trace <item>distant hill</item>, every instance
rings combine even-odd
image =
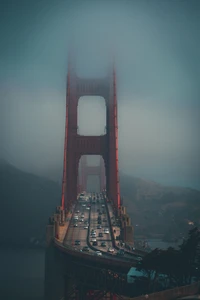
[[[37,237],[41,238],[44,237],[45,231],[45,225],[47,224],[48,218],[54,211],[60,200],[61,187],[56,183],[50,180],[26,173],[18,169],[4,161],[0,160],[0,199],[1,203],[0,216],[0,226],[3,230],[0,231],[0,241],[7,243],[17,243],[23,240],[25,241],[31,237]]]
[[[51,180],[21,171],[14,166],[2,160],[0,162],[0,199],[1,203],[0,216],[0,223],[2,230],[0,232],[0,241],[6,243],[20,243],[22,240],[27,241],[31,237],[44,238],[45,234],[45,229],[49,216],[55,211],[55,207],[60,204],[61,190],[61,186],[57,183]],[[136,234],[167,233],[173,224],[172,231],[180,231],[180,228],[187,228],[188,220],[192,220],[196,222],[200,222],[200,191],[187,188],[173,187],[166,187],[154,182],[148,181],[123,174],[120,174],[120,180],[121,194],[124,198],[124,203],[127,207],[127,210],[131,217],[133,226],[139,225],[135,230]]]
[[[132,219],[132,223],[135,227],[135,232],[138,234],[151,237],[155,234],[168,234],[169,231],[176,236],[180,234],[188,231],[191,225],[189,225],[190,221],[197,225],[200,225],[200,191],[189,188],[164,186],[152,181],[148,181],[138,178],[128,176],[124,174],[121,174],[120,179],[121,193],[124,197],[124,204],[127,208],[127,210]]]

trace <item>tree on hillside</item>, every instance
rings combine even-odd
[[[190,284],[192,280],[192,279],[195,275],[197,268],[198,270],[199,265],[200,257],[199,259],[200,253],[200,230],[196,227],[189,231],[188,238],[188,239],[183,241],[183,243],[179,246],[180,248],[180,255],[182,262],[182,264],[183,284]]]
[[[195,229],[190,230],[188,236],[188,240],[183,241],[182,245],[180,245],[178,250],[171,247],[165,250],[156,249],[146,255],[143,260],[139,262],[137,266],[137,270],[142,272],[147,279],[148,283],[148,292],[154,291],[162,286],[162,289],[169,288],[176,286],[186,285],[191,283],[193,278],[197,280],[200,278],[200,230],[197,228],[193,228]]]
[[[148,292],[150,292],[155,283],[160,272],[160,254],[163,251],[157,248],[156,249],[152,251],[145,256],[142,261],[139,262],[137,266],[137,270],[142,272],[147,278],[148,282]]]

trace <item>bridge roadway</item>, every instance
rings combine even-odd
[[[110,205],[108,205],[108,211],[106,208],[107,204],[104,199],[99,199],[99,201],[91,205],[89,210],[88,208],[89,200],[88,202],[77,200],[71,219],[70,226],[66,235],[63,242],[63,246],[70,246],[74,248],[74,250],[82,251],[83,247],[88,246],[89,248],[89,252],[84,252],[87,254],[91,254],[95,255],[96,251],[100,251],[104,257],[109,257],[113,256],[117,259],[122,259],[134,261],[138,261],[139,260],[138,256],[131,253],[127,253],[127,251],[123,257],[118,256],[114,241],[112,239],[111,230],[115,229],[118,236],[119,232],[119,228],[117,227],[110,228],[109,223],[109,217],[113,217],[113,213]],[[96,240],[98,245],[94,246],[91,235],[91,231],[92,229],[96,230]],[[101,229],[97,229],[98,223],[98,210],[102,211],[101,220],[102,220]],[[79,218],[77,222],[74,222],[73,218],[77,214]],[[84,229],[86,220],[89,223],[88,229]],[[114,248],[114,253],[108,252],[108,248]],[[81,216],[84,213],[84,222],[80,222]],[[104,233],[105,228],[109,228],[109,233]],[[106,243],[106,246],[102,247],[101,245],[102,241]],[[75,245],[76,240],[80,241],[80,245]],[[99,237],[100,231],[103,235],[103,237]],[[78,227],[74,227],[74,223],[77,223]],[[102,207],[103,204],[106,207]],[[108,214],[109,211],[110,216]]]

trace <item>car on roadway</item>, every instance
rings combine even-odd
[[[109,247],[108,250],[108,252],[113,253],[115,252],[114,248]]]
[[[106,247],[106,242],[102,242],[101,245],[101,247]]]
[[[81,244],[80,240],[75,240],[75,244],[74,242],[75,245],[80,245]]]
[[[82,251],[87,252],[89,252],[89,247],[88,246],[84,246],[82,249]]]
[[[142,257],[137,257],[138,262],[139,261],[142,261]]]
[[[119,251],[118,249],[117,255],[122,256],[124,256],[125,252],[124,249],[120,249]]]
[[[98,256],[102,256],[102,252],[101,251],[97,251],[94,253]]]

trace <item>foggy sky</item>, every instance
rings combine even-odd
[[[200,1],[185,0],[113,1],[24,1],[6,1],[0,11],[0,30],[1,34],[0,63],[0,156],[22,169],[34,173],[51,177],[59,180],[62,172],[64,134],[67,57],[69,47],[73,44],[77,57],[77,72],[79,76],[103,76],[106,72],[106,66],[113,51],[114,52],[117,72],[118,121],[119,125],[119,164],[122,172],[172,185],[188,186],[200,189],[200,140],[199,135],[200,93]],[[79,129],[82,134],[103,134],[106,120],[105,111],[105,101],[99,97],[85,97],[79,100]]]

